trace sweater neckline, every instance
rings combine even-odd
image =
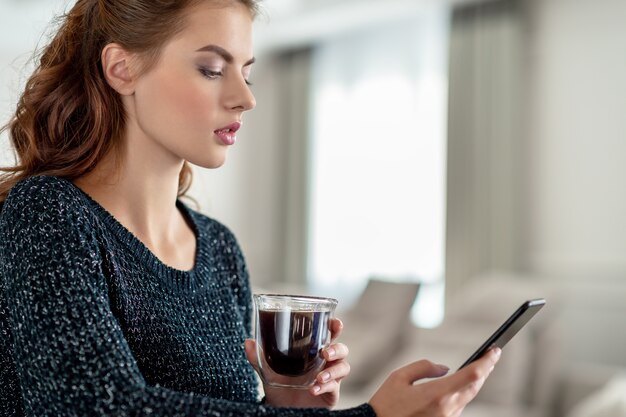
[[[191,226],[196,240],[196,248],[193,267],[188,270],[182,270],[166,264],[160,259],[133,233],[125,226],[110,212],[83,190],[68,180],[66,180],[88,203],[105,226],[133,253],[154,273],[159,277],[170,277],[174,279],[172,283],[178,288],[182,287],[192,289],[195,287],[195,278],[201,268],[201,263],[207,251],[205,247],[206,238],[203,229],[198,226],[197,220],[189,208],[179,199],[176,200],[176,206]]]

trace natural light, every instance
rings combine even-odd
[[[364,287],[368,278],[375,277],[390,280],[423,282],[413,313],[414,322],[423,327],[433,327],[443,319],[445,208],[445,188],[447,77],[447,13],[439,9],[416,22],[373,30],[320,47],[314,55],[313,131],[309,276],[311,286],[322,291],[328,287],[348,298]]]

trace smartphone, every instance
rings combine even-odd
[[[545,299],[534,299],[525,302],[481,345],[461,366],[459,370],[463,368],[479,358],[483,355],[491,348],[496,346],[502,349],[518,332],[546,303]]]

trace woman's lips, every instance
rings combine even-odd
[[[236,133],[241,126],[241,122],[235,122],[227,126],[216,130],[214,132],[219,139],[226,145],[233,145],[236,141]]]

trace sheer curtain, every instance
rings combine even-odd
[[[349,300],[372,278],[424,282],[414,310],[414,320],[421,326],[435,326],[443,317],[446,171],[447,67],[449,9],[438,5],[414,18],[364,30],[328,41],[315,49],[312,55],[312,131],[308,276],[310,286],[321,293],[331,290]]]

